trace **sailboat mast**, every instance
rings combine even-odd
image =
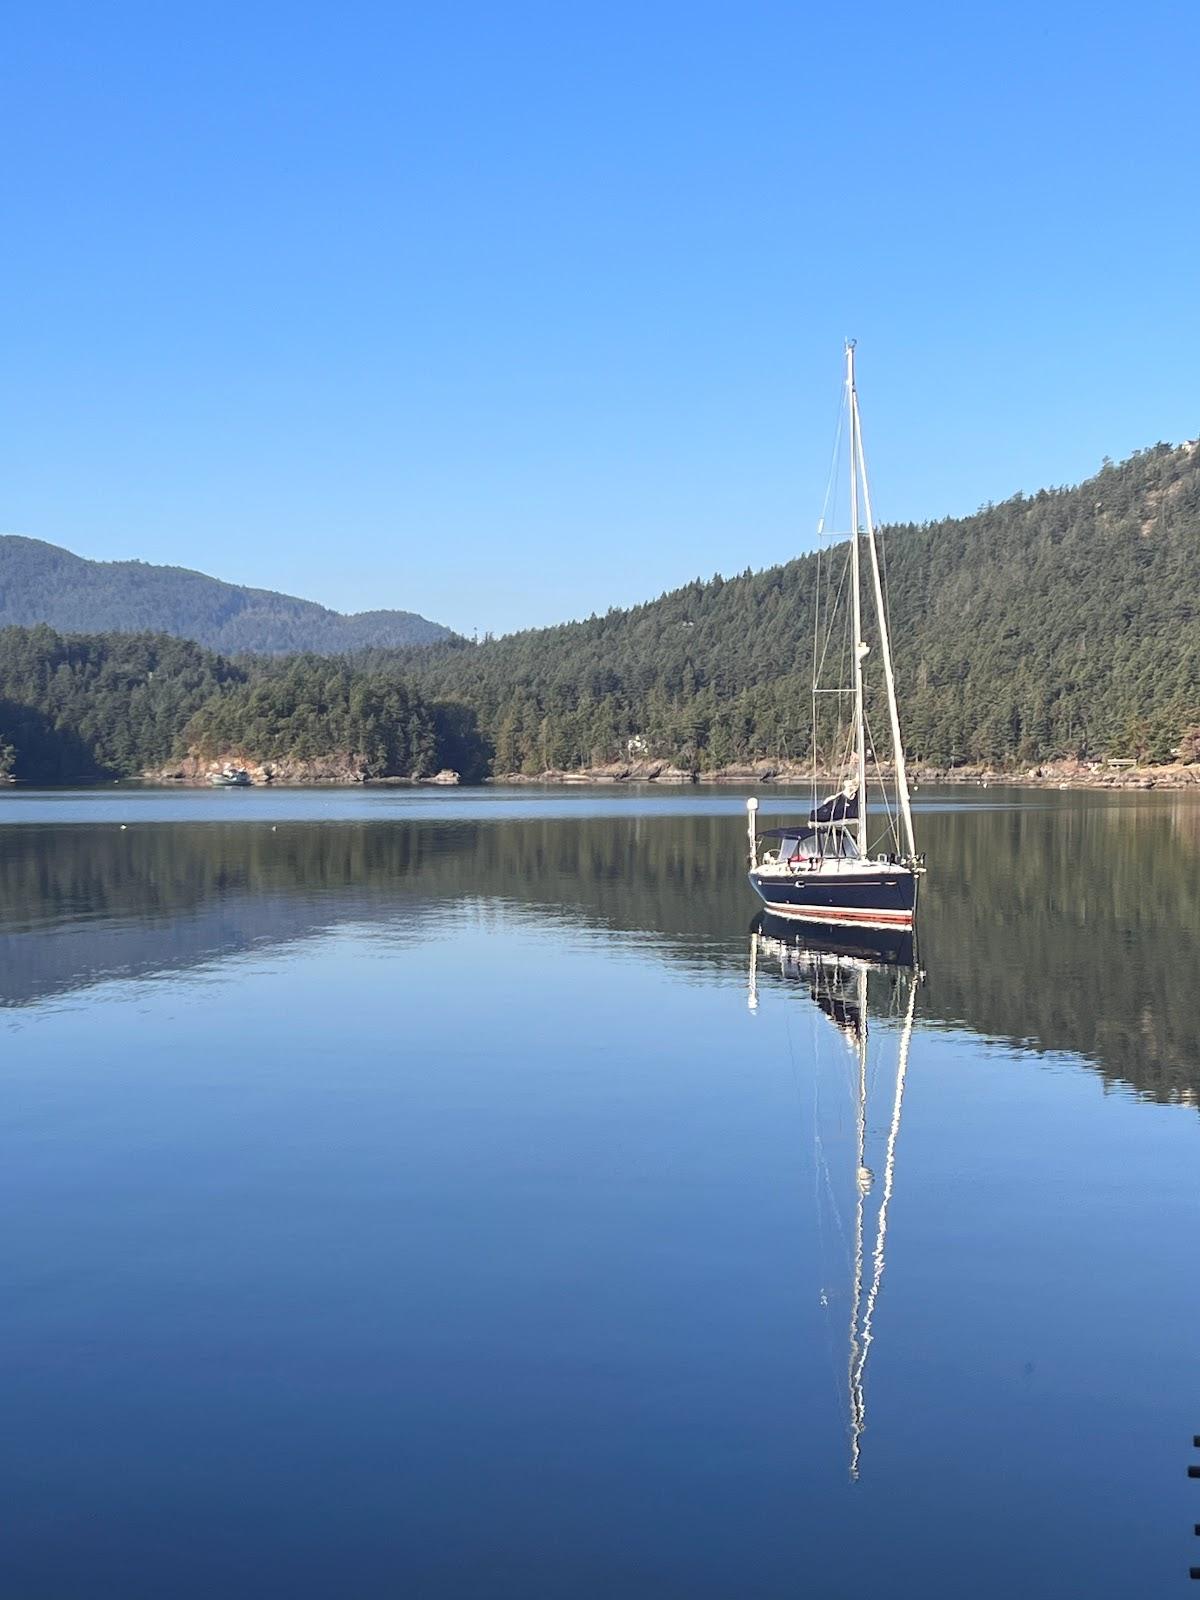
[[[861,480],[866,537],[872,573],[874,598],[882,653],[889,713],[898,805],[900,810],[908,855],[915,856],[916,850],[905,758],[900,726],[889,634],[863,447],[856,391],[851,387],[852,423],[851,427],[852,449],[855,453]]]
[[[846,343],[848,405],[850,426],[850,477],[853,683],[857,778],[858,787],[856,836],[860,855],[866,855],[867,801],[865,724],[862,669],[865,652],[862,635],[859,517],[859,451],[857,441],[857,411],[854,369],[855,340]]]

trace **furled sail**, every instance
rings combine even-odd
[[[828,798],[809,812],[810,823],[829,825],[854,820],[858,818],[859,793],[856,786],[848,785],[842,790]]]

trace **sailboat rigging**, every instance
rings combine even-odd
[[[896,689],[884,584],[867,473],[855,374],[855,342],[846,343],[845,403],[849,446],[849,633],[851,684],[830,688],[820,681],[835,623],[826,616],[823,634],[818,575],[813,675],[813,781],[819,761],[818,734],[822,721],[820,696],[850,697],[851,713],[847,738],[838,737],[835,752],[845,773],[841,789],[818,804],[816,792],[806,822],[765,832],[761,837],[775,841],[760,853],[756,797],[748,799],[749,881],[772,913],[809,922],[879,928],[912,926],[915,916],[919,881],[925,870],[925,857],[917,853]],[[869,569],[871,599],[888,714],[892,759],[889,785],[879,772],[888,847],[871,838],[868,796],[868,731],[865,673],[872,647],[864,637],[863,566]],[[889,786],[894,794],[894,811],[886,796]]]

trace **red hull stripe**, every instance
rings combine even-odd
[[[766,901],[767,907],[772,913],[800,920],[821,923],[846,923],[864,926],[907,926],[913,924],[914,914],[912,910],[891,910],[864,908],[798,907],[791,905]]]

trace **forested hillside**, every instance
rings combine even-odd
[[[1006,763],[1101,754],[1163,760],[1200,717],[1200,452],[1193,446],[1151,448],[1075,487],[1019,496],[969,517],[885,529],[884,547],[897,672],[908,742],[918,761]],[[497,772],[585,766],[626,756],[632,739],[651,754],[703,768],[756,757],[805,757],[810,749],[810,690],[817,560],[811,555],[763,572],[688,585],[649,604],[554,628],[526,632],[472,646],[460,642],[400,658],[433,695],[459,697],[473,705],[494,745]],[[823,558],[826,576],[844,557],[844,546]]]
[[[190,715],[241,676],[229,663],[189,642],[153,635],[83,636],[63,638],[45,627],[11,628],[0,631],[0,770],[31,782],[54,783],[89,777],[131,775],[169,758]]]
[[[261,762],[307,762],[338,753],[352,754],[359,770],[370,777],[428,775],[450,767],[472,782],[487,776],[488,753],[477,735],[475,719],[464,706],[435,705],[395,673],[358,669],[345,660],[305,655],[268,664],[245,661],[238,681],[207,699],[190,718],[177,739],[177,748],[203,757],[220,757],[233,750]]]
[[[452,637],[449,630],[412,612],[376,611],[345,616],[309,601],[269,591],[239,587],[187,569],[131,561],[103,562],[87,560],[59,547],[19,536],[0,536],[0,626],[45,623],[62,632],[157,632],[192,640],[218,652],[276,654],[305,651],[333,654],[373,646],[389,647],[420,646]]]
[[[342,657],[223,657],[160,634],[61,637],[46,627],[0,631],[0,766],[43,781],[97,774],[130,775],[188,752],[216,756],[233,749],[265,761],[353,753],[359,770],[385,776],[452,766],[465,776],[592,766],[639,754],[702,771],[756,758],[806,760],[812,747],[810,686],[818,565],[813,555],[761,573],[695,583],[635,609],[473,645],[454,638],[426,649],[360,650]],[[1080,487],[1018,497],[970,517],[889,529],[883,541],[898,681],[910,752],[918,762],[1007,764],[1104,755],[1155,761],[1200,750],[1200,448],[1160,446],[1104,470]],[[826,599],[847,559],[845,543],[826,553],[819,569]],[[831,741],[821,736],[818,755],[836,760]]]
[[[488,754],[465,707],[435,705],[392,671],[381,673],[351,667],[346,661],[310,656],[277,660],[244,658],[236,664],[187,642],[152,634],[62,637],[45,627],[0,630],[0,773],[40,784],[137,775],[188,754],[214,759],[233,754],[278,761],[302,761],[338,755],[353,758],[354,771],[369,777],[428,775],[451,765],[469,780],[485,775]]]

